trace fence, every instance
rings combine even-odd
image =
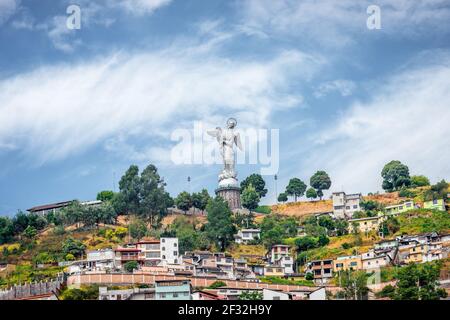
[[[38,296],[45,295],[57,292],[65,282],[65,278],[63,274],[60,274],[57,279],[50,281],[45,281],[30,283],[19,285],[15,285],[6,290],[0,292],[0,300],[14,300],[21,299],[30,298]]]

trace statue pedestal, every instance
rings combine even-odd
[[[219,185],[219,188],[215,190],[216,195],[221,197],[228,202],[229,208],[233,211],[240,209],[241,209],[240,191],[240,187],[236,186],[226,186],[220,187]]]

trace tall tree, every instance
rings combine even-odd
[[[367,286],[367,278],[368,276],[365,271],[341,271],[339,274],[340,279],[339,280],[340,285],[344,290],[344,296],[346,300],[361,300],[366,299],[369,290]]]
[[[154,165],[150,164],[143,171],[139,180],[139,192],[140,202],[138,205],[138,214],[143,217],[150,220],[151,226],[156,222],[155,218],[159,219],[167,214],[167,208],[173,203],[169,195],[165,190],[166,185],[158,173],[157,169]]]
[[[254,173],[249,176],[241,182],[241,194],[251,183],[255,189],[259,196],[259,198],[263,198],[267,193],[268,190],[265,188],[265,184],[266,184],[264,180],[260,174],[256,174]]]
[[[122,200],[124,205],[124,209],[126,214],[134,213],[137,214],[139,207],[139,202],[140,185],[139,168],[135,165],[131,165],[129,168],[121,178],[119,182],[119,188],[122,195]]]
[[[175,199],[175,205],[176,205],[178,209],[182,210],[186,213],[192,206],[193,204],[193,200],[191,196],[188,192],[184,191],[183,190]]]
[[[304,194],[307,187],[305,183],[301,180],[298,178],[291,178],[286,188],[286,194],[294,197],[294,201],[296,202],[298,197],[300,197]]]
[[[14,229],[13,224],[10,218],[0,216],[0,244],[3,244],[8,242],[12,240],[14,235]]]
[[[223,251],[233,241],[233,237],[236,231],[233,221],[232,213],[228,206],[228,204],[225,200],[220,197],[215,198],[210,200],[206,208],[207,212],[207,223],[205,228],[208,236],[210,240],[215,242],[218,247]]]
[[[409,172],[409,168],[397,160],[393,160],[388,163],[384,166],[382,170],[381,175],[383,179],[382,187],[385,191],[390,192],[395,191],[393,190],[398,190],[402,187],[408,187],[411,183]]]
[[[256,209],[258,207],[260,199],[259,195],[251,183],[243,190],[241,197],[242,206],[250,211],[246,218],[247,228],[250,226],[248,225],[253,223],[252,218],[253,220],[252,210]]]
[[[317,190],[317,194],[320,198],[320,200],[322,200],[323,194],[323,190],[327,190],[330,188],[331,184],[331,180],[328,174],[324,171],[317,171],[310,179],[310,185]]]

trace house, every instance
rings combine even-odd
[[[318,288],[313,291],[312,291],[308,294],[307,295],[307,299],[310,300],[326,300],[326,291],[325,287],[321,287],[319,288]]]
[[[260,239],[260,235],[261,231],[260,229],[240,229],[236,235],[234,235],[235,241],[236,243],[241,244],[248,244],[249,242],[254,241]]]
[[[284,270],[285,275],[286,274],[290,274],[294,273],[293,266],[293,259],[291,255],[290,254],[290,246],[286,245],[276,244],[278,245],[273,245],[271,249],[268,254],[268,259],[270,263],[271,266],[280,266],[285,269]]]
[[[389,264],[390,260],[386,252],[382,252],[378,253],[373,250],[368,251],[368,252],[361,254],[362,268],[362,269],[367,270],[378,269],[378,268],[387,266]]]
[[[146,240],[144,241],[140,241],[136,243],[136,247],[140,250],[139,254],[139,258],[143,261],[145,267],[158,266],[161,262],[160,240]]]
[[[298,226],[297,229],[297,237],[305,237],[307,235],[306,232],[305,227],[303,226]]]
[[[236,279],[241,279],[245,280],[252,279],[256,279],[256,277],[249,266],[248,265],[246,260],[241,258],[242,259],[235,259],[233,269],[234,267],[234,275]]]
[[[86,252],[87,256],[86,260],[82,260],[76,261],[68,265],[68,273],[71,274],[85,272],[105,272],[113,270],[116,268],[115,260],[115,254],[114,250],[110,249],[104,249],[100,250],[90,250]]]
[[[361,211],[360,202],[363,196],[359,193],[355,194],[348,194],[348,195],[344,192],[335,192],[332,194],[333,210],[333,214],[335,218],[339,219],[343,218],[347,218],[347,219],[352,217],[354,212]]]
[[[367,217],[363,218],[359,218],[353,219],[348,220],[348,227],[349,233],[350,233],[354,232],[356,227],[357,232],[366,233],[373,231],[378,231],[380,225],[381,219],[378,217]]]
[[[285,270],[283,267],[274,265],[267,265],[265,266],[264,267],[264,276],[268,276],[283,277],[285,274]]]
[[[248,265],[251,270],[255,275],[259,276],[263,276],[264,274],[265,268],[264,264],[256,263],[249,263]]]
[[[293,300],[293,295],[290,293],[277,290],[273,290],[264,288],[263,291],[263,300]]]
[[[155,300],[155,288],[136,288],[116,290],[110,290],[106,287],[99,287],[99,300]]]
[[[192,300],[220,300],[219,295],[211,291],[197,290],[192,293]]]
[[[117,248],[114,250],[115,256],[115,265],[119,268],[123,268],[123,267],[127,262],[132,261],[136,261],[141,267],[144,263],[144,260],[139,255],[140,251],[141,250],[136,247],[131,247],[121,247]]]
[[[446,211],[445,203],[443,199],[436,199],[429,201],[425,201],[423,204],[423,208],[426,209],[436,210],[441,211]]]
[[[225,256],[219,255],[221,256],[216,256],[216,266],[223,272],[227,274],[230,279],[234,277],[234,259],[230,256]]]
[[[309,262],[306,266],[306,273],[313,273],[314,278],[314,282],[322,284],[327,283],[327,282],[333,275],[333,260],[331,259],[326,259],[322,260],[316,260]]]
[[[326,292],[325,287],[305,287],[304,289],[300,289],[292,290],[288,293],[292,294],[293,300],[326,300]]]
[[[385,207],[385,209],[384,210],[387,215],[394,215],[394,216],[399,214],[405,212],[415,209],[414,203],[411,199],[410,201],[402,202],[404,203],[389,206]]]
[[[357,256],[343,256],[339,257],[334,260],[333,261],[333,271],[335,272],[351,270],[361,270],[362,268],[362,263],[361,256],[359,255]]]
[[[155,300],[191,300],[191,295],[192,289],[191,285],[190,280],[155,280]]]
[[[379,242],[374,245],[374,250],[380,250],[391,249],[397,247],[398,243],[396,239],[391,239],[393,240],[384,240]]]

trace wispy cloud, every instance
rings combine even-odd
[[[7,21],[19,8],[20,4],[20,0],[0,0],[0,25],[1,25]]]
[[[334,48],[347,46],[356,43],[355,35],[368,35],[369,31],[366,26],[368,15],[366,11],[369,5],[378,5],[381,10],[382,29],[376,32],[394,37],[427,36],[432,32],[440,37],[448,36],[449,30],[446,26],[450,18],[450,3],[446,0],[395,1],[387,0],[380,0],[375,2],[368,0],[355,1],[351,0],[325,0],[321,1],[309,0],[300,1],[294,0],[246,0],[237,4],[242,14],[242,27],[250,34],[266,37],[278,37],[282,35],[291,38],[307,39],[309,44],[314,43]]]
[[[338,80],[328,81],[323,83],[319,85],[317,89],[315,90],[314,95],[318,98],[319,98],[323,97],[332,92],[337,92],[341,94],[341,95],[345,97],[351,95],[356,88],[356,84],[352,81],[350,80],[340,79],[336,79]]]
[[[381,181],[380,172],[385,163],[393,159],[401,160],[409,166],[413,174],[426,174],[433,180],[449,177],[450,166],[447,160],[450,156],[447,139],[450,135],[450,127],[448,123],[450,116],[450,90],[450,53],[447,57],[434,65],[422,60],[422,66],[401,72],[373,88],[371,101],[367,103],[356,103],[329,129],[324,130],[311,141],[318,141],[305,166],[311,171],[323,168],[330,172],[334,182],[334,190],[339,189],[343,186],[351,191],[372,191],[381,189]]]
[[[303,100],[299,93],[286,93],[292,81],[303,77],[294,70],[308,69],[310,74],[321,67],[315,59],[299,51],[284,51],[273,57],[254,61],[220,58],[209,52],[195,50],[196,46],[188,47],[175,45],[168,49],[147,53],[119,54],[97,59],[87,63],[60,65],[43,67],[34,71],[0,81],[0,145],[14,144],[25,155],[32,155],[38,165],[50,161],[61,159],[88,149],[111,138],[122,135],[128,144],[138,137],[151,143],[152,138],[162,139],[160,131],[164,132],[166,141],[170,140],[170,131],[185,121],[202,120],[207,124],[210,119],[225,118],[229,115],[239,115],[241,123],[259,126],[266,123],[273,111],[296,106]],[[155,148],[166,146],[152,143]]]

